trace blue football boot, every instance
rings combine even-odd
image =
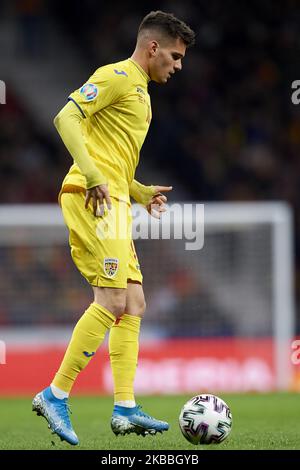
[[[144,436],[148,434],[154,435],[158,432],[162,433],[163,431],[167,431],[169,428],[169,424],[166,422],[158,420],[152,417],[145,413],[141,410],[141,406],[136,406],[132,408],[124,407],[117,405],[114,406],[113,414],[111,420],[111,428],[115,435],[123,435],[133,433]]]
[[[48,421],[48,426],[52,431],[53,434],[57,434],[63,442],[63,439],[72,445],[77,445],[79,442],[78,438],[72,427],[69,416],[69,407],[67,402],[67,398],[63,399],[57,399],[53,394],[50,387],[48,387],[35,396],[32,403],[32,410],[36,412],[38,416],[42,416]]]

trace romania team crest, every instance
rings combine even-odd
[[[106,275],[112,278],[113,277],[114,277],[118,270],[119,260],[115,258],[105,258],[104,261],[104,271]]]
[[[98,94],[98,90],[97,86],[91,83],[87,83],[83,85],[80,90],[80,94],[83,96],[86,101],[90,101],[94,100],[97,96]]]

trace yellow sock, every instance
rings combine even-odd
[[[110,328],[115,318],[110,312],[100,305],[93,302],[84,313],[74,328],[72,336],[63,360],[57,373],[52,383],[61,390],[69,393],[80,371],[84,369],[94,355],[96,351],[103,341],[107,330]]]
[[[120,318],[115,321],[110,331],[109,340],[109,349],[110,359],[114,384],[114,394],[115,402],[117,401],[134,400],[134,381],[136,370],[138,357],[139,343],[139,335],[141,318],[127,314],[123,314]]]

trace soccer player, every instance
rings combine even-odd
[[[165,209],[167,198],[163,193],[170,191],[173,187],[145,186],[134,179],[140,151],[151,121],[151,105],[147,87],[150,80],[164,85],[181,68],[186,49],[194,43],[194,32],[183,22],[171,14],[156,10],[145,16],[139,27],[136,47],[130,59],[100,67],[81,88],[70,95],[67,103],[53,121],[74,162],[63,182],[59,197],[64,219],[69,231],[69,239],[72,257],[77,267],[93,288],[94,300],[81,317],[75,327],[63,360],[50,386],[37,394],[33,400],[33,410],[45,417],[51,430],[69,443],[75,445],[79,442],[70,422],[68,403],[68,396],[80,371],[84,369],[94,355],[109,329],[109,351],[114,384],[114,406],[110,427],[116,435],[134,433],[143,435],[166,431],[169,425],[148,415],[135,402],[133,387],[138,357],[140,323],[145,307],[140,267],[131,237],[131,219],[130,196],[150,212],[153,203],[158,210],[152,215],[159,216]]]

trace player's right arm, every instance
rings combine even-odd
[[[92,202],[93,210],[95,216],[104,214],[104,198],[109,209],[111,208],[111,203],[106,180],[97,168],[94,163],[88,152],[84,142],[81,130],[81,122],[83,117],[80,111],[72,101],[69,101],[54,119],[54,124],[64,143],[69,152],[79,167],[81,172],[86,177],[86,184],[87,188],[85,205],[86,209],[91,199]],[[99,214],[97,210],[99,203]]]
[[[127,83],[126,78],[126,74],[121,76],[115,73],[113,66],[108,66],[98,69],[88,82],[69,96],[69,101],[54,119],[54,123],[65,145],[86,179],[86,184],[87,188],[85,206],[87,208],[91,199],[95,215],[103,215],[104,209],[104,198],[109,209],[111,208],[111,202],[108,190],[107,182],[94,163],[86,148],[81,130],[81,121],[91,116],[102,109],[118,100],[126,88]],[[97,210],[98,202],[100,206],[100,214]]]
[[[81,130],[81,122],[83,118],[80,111],[72,101],[69,101],[54,119],[54,124],[66,147],[73,158],[75,163],[79,166],[81,173],[85,176],[88,189],[106,183],[105,179],[99,172],[88,152],[84,142]]]

